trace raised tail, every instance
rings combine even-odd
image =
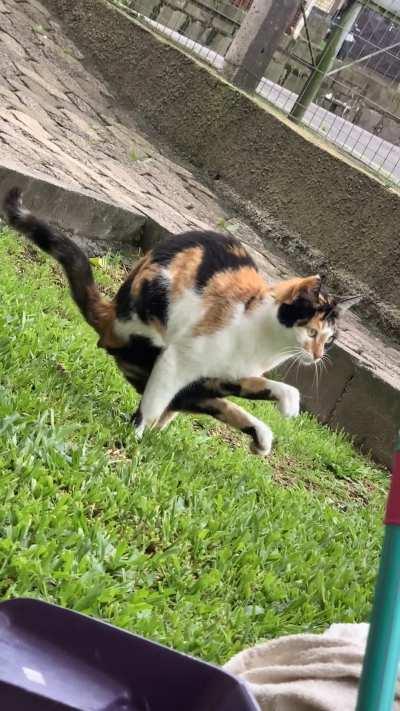
[[[37,247],[46,252],[61,264],[68,280],[73,298],[87,322],[99,333],[103,340],[108,340],[107,336],[111,333],[115,312],[113,303],[104,299],[101,295],[95,283],[89,260],[81,249],[70,239],[54,230],[47,224],[25,209],[22,203],[22,191],[18,188],[12,188],[6,196],[3,205],[3,209],[8,222],[15,230],[27,236]]]

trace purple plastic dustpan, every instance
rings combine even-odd
[[[40,601],[28,599],[15,599],[0,604],[0,707],[6,711],[52,711],[64,709],[82,711],[259,711],[258,705],[241,682],[218,668],[174,651],[127,632],[77,613]]]

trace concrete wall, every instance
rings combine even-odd
[[[221,55],[225,55],[245,15],[245,11],[224,0],[120,0],[128,9],[144,15],[215,51]],[[346,119],[380,137],[400,146],[400,119],[393,118],[400,115],[400,93],[397,85],[372,70],[368,71],[363,65],[358,65],[325,82],[321,91],[321,96],[332,92],[335,98],[350,108],[345,114]],[[299,94],[309,74],[307,67],[296,61],[288,52],[292,52],[301,59],[310,62],[310,54],[303,29],[302,34],[294,39],[286,34],[282,37],[281,50],[277,51],[264,76]],[[330,17],[326,12],[322,12],[315,2],[308,17],[308,25],[316,56],[329,26]],[[343,115],[343,111],[339,104],[333,106],[331,102],[320,100],[323,107]]]
[[[306,273],[317,269],[329,274],[332,286],[351,291],[362,287],[366,292],[363,313],[368,313],[390,334],[400,338],[400,242],[397,229],[400,222],[400,201],[397,194],[389,191],[372,178],[307,138],[307,134],[224,82],[209,69],[134,22],[103,0],[44,0],[45,5],[58,13],[67,32],[83,50],[87,66],[100,72],[109,83],[115,98],[131,110],[180,154],[187,157],[215,181],[215,186],[223,184],[237,204],[257,225],[268,246],[272,243],[282,248]]]
[[[239,28],[245,12],[227,1],[222,0],[125,0],[124,3],[128,9],[133,10],[176,31],[189,38],[225,56],[225,54],[238,28]]]

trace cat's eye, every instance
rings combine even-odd
[[[311,329],[313,328],[309,329],[308,330],[308,334],[310,338],[315,338],[317,336],[318,332],[316,329]]]
[[[335,339],[335,335],[333,335],[325,344],[325,351],[327,351],[331,348],[334,343]]]

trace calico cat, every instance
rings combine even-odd
[[[147,427],[164,428],[180,411],[210,415],[250,435],[252,451],[263,456],[270,453],[273,437],[271,428],[224,397],[232,395],[242,398],[276,401],[283,416],[291,417],[299,414],[300,397],[297,388],[266,378],[266,373],[290,358],[297,357],[306,364],[318,363],[336,336],[338,319],[341,313],[359,301],[359,297],[338,299],[328,295],[322,287],[319,275],[292,279],[269,285],[260,274],[254,261],[241,243],[233,237],[211,232],[189,232],[168,238],[155,247],[137,262],[112,301],[104,299],[96,286],[89,261],[81,249],[70,239],[58,233],[23,207],[20,189],[13,188],[4,201],[4,211],[10,225],[27,237],[61,264],[68,279],[73,298],[87,321],[99,335],[98,345],[112,355],[128,382],[142,395],[139,408],[133,417],[137,438],[141,437]]]

